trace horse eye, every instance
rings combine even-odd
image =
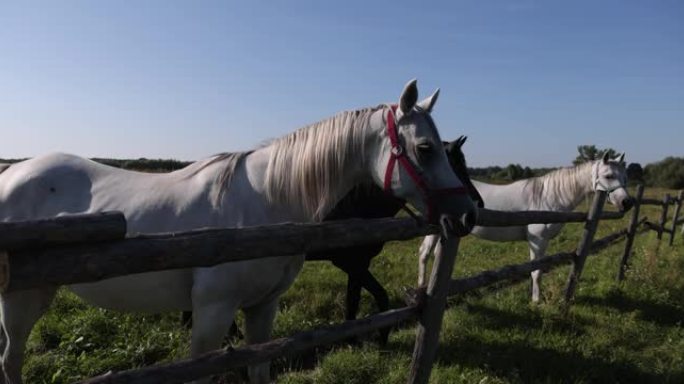
[[[417,145],[417,149],[419,153],[423,154],[427,154],[432,151],[432,146],[428,143],[422,143]]]
[[[615,176],[613,175],[607,175],[604,177],[608,180],[612,180],[615,179]]]

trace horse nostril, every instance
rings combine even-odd
[[[470,210],[461,216],[460,221],[461,224],[466,233],[464,234],[470,233],[475,225],[477,217],[477,211],[473,209],[474,210]]]
[[[458,234],[461,230],[455,226],[451,216],[446,214],[442,214],[439,219],[439,223],[441,228],[443,237],[449,237],[453,234]]]
[[[634,204],[634,200],[630,197],[626,197],[622,202],[622,207],[624,212],[628,211],[632,208]]]

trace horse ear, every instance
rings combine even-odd
[[[461,148],[463,145],[467,140],[467,136],[463,135],[457,139],[459,148]]]
[[[624,163],[625,154],[624,152],[617,158],[616,159],[617,162],[622,164],[623,163]]]
[[[418,98],[417,81],[416,79],[411,79],[406,85],[400,97],[399,108],[402,114],[408,114],[413,108],[416,104]]]
[[[417,104],[420,108],[429,113],[431,112],[434,106],[434,105],[438,98],[440,91],[439,87],[431,96],[423,100]]]
[[[609,154],[607,150],[603,155],[602,160],[602,161],[604,164],[608,164],[609,160]]]

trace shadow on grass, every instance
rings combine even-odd
[[[440,345],[436,363],[446,366],[456,364],[466,367],[484,369],[506,381],[530,383],[579,383],[684,383],[684,367],[675,367],[665,372],[649,372],[628,361],[607,361],[600,358],[583,356],[581,352],[572,351],[563,351],[531,345],[530,341],[523,339],[484,340],[478,337],[459,335],[457,329],[455,338]],[[521,313],[514,313],[482,305],[468,305],[466,310],[477,317],[477,323],[489,331],[498,331],[504,335],[511,330],[522,330],[529,329],[532,333],[543,327],[555,334],[564,333],[563,338],[578,337],[585,333],[583,319],[576,317],[565,319],[559,316],[545,322],[544,315],[536,311],[528,311]],[[387,347],[392,350],[405,350],[408,354],[414,345],[404,341],[396,341]]]
[[[543,316],[549,317],[549,314],[544,315],[536,310],[525,307],[518,313],[477,304],[470,304],[466,306],[466,310],[470,313],[478,316],[478,323],[484,328],[491,331],[496,330],[524,329],[535,330],[544,329],[562,334],[567,337],[578,337],[585,334],[585,321],[577,317],[569,317],[560,314],[552,318],[551,322]]]
[[[638,366],[625,361],[612,362],[584,356],[574,351],[565,352],[531,345],[525,340],[511,340],[493,341],[467,336],[457,336],[458,340],[440,345],[436,363],[447,365],[457,364],[468,367],[484,369],[501,378],[514,382],[574,383],[578,382],[597,383],[684,383],[684,367],[678,367],[666,372],[657,373],[645,371]],[[561,333],[565,337],[578,337],[585,334],[585,323],[581,317],[566,318],[560,315],[548,321],[548,315],[528,308],[516,313],[466,301],[459,304],[472,315],[477,316],[480,325],[490,331],[499,331],[527,329],[533,331],[543,328],[556,334]],[[318,366],[322,358],[333,349],[348,345],[359,345],[364,341],[374,343],[374,333],[351,341],[347,340],[295,355],[276,359],[273,363],[272,371],[276,376],[287,372],[311,370]],[[639,309],[650,317],[673,324],[684,315],[679,308],[619,297],[615,294],[605,298],[587,297],[577,298],[581,303],[591,305],[620,305],[624,310]],[[382,349],[410,354],[413,349],[413,337],[402,341],[392,340]],[[246,379],[246,370],[239,370],[220,383],[231,383]],[[393,331],[414,327],[415,323],[410,322],[393,327]]]
[[[681,368],[669,373],[657,373],[645,372],[638,367],[625,362],[611,362],[585,357],[577,354],[532,346],[523,342],[489,342],[470,337],[459,338],[458,343],[451,343],[440,347],[438,361],[446,365],[457,363],[461,365],[487,369],[502,378],[506,378],[514,382],[523,382],[527,383],[538,382],[571,383],[577,382],[606,383],[684,383],[684,373]]]
[[[629,312],[637,312],[639,319],[653,323],[662,326],[676,326],[681,324],[684,320],[684,309],[671,304],[663,303],[656,303],[652,301],[644,300],[628,297],[619,292],[613,292],[605,297],[585,296],[577,299],[578,304],[594,306],[608,306],[618,310],[624,313]]]

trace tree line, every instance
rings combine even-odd
[[[640,163],[629,163],[626,168],[629,184],[643,183],[647,186],[674,189],[684,189],[684,157],[669,156],[662,160],[642,167]],[[494,166],[479,168],[469,168],[469,172],[472,178],[488,182],[501,183],[542,175],[556,168],[537,168],[523,167],[518,164],[510,164],[504,167]],[[577,147],[578,154],[572,162],[575,165],[602,158],[604,153],[608,153],[610,158],[616,158],[619,154],[616,150],[609,148],[598,148],[594,145],[581,145]]]
[[[638,163],[631,163],[627,165],[627,173],[630,184],[643,183],[648,186],[675,189],[684,189],[684,157],[669,156],[658,162],[648,164],[643,167]],[[486,182],[504,183],[543,175],[557,168],[533,168],[516,164],[510,164],[506,166],[472,167],[468,168],[471,178]],[[92,158],[92,160],[108,165],[124,169],[151,172],[168,172],[182,168],[192,163],[171,159],[149,159],[145,158],[131,159]],[[581,145],[577,147],[578,153],[571,163],[575,164],[600,159],[606,151],[611,158],[618,157],[618,152],[611,148],[598,148],[594,145]],[[0,163],[14,163],[25,159],[0,159]]]
[[[181,161],[173,159],[149,159],[145,158],[133,159],[122,159],[100,158],[91,158],[91,160],[107,165],[124,169],[137,171],[157,173],[169,172],[183,168],[193,162]],[[27,159],[0,159],[0,163],[14,163],[22,161]]]

